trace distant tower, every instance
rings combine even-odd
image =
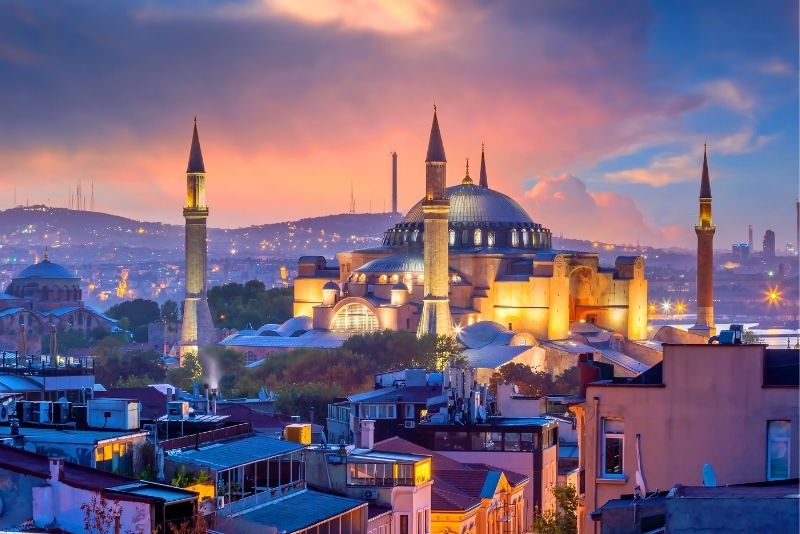
[[[775,243],[775,234],[773,230],[766,230],[763,238],[762,247],[762,254],[764,258],[774,258],[776,250]]]
[[[207,299],[207,231],[206,224],[209,211],[206,204],[205,191],[205,170],[195,118],[192,141],[186,174],[187,178],[187,198],[183,213],[185,220],[185,292],[183,318],[180,345],[180,356],[192,351],[196,352],[200,346],[214,343],[214,328]]]
[[[697,292],[697,316],[695,325],[688,330],[691,332],[706,337],[713,336],[716,332],[713,307],[713,238],[715,230],[712,220],[712,200],[707,158],[707,147],[704,147],[704,156],[699,199],[699,219],[695,229],[697,237]]]
[[[397,198],[398,194],[398,190],[397,161],[397,153],[393,151],[391,155],[392,157],[392,213],[398,213]]]
[[[752,252],[753,250],[753,228],[752,224],[748,224],[748,241],[749,251]]]
[[[797,224],[796,234],[795,251],[800,255],[800,199],[796,199],[796,226]]]
[[[424,227],[423,247],[424,251],[424,279],[423,306],[417,334],[421,336],[428,334],[452,335],[452,323],[449,304],[449,283],[448,276],[449,270],[448,219],[450,207],[446,194],[446,159],[435,107],[426,160],[426,194],[422,204]]]

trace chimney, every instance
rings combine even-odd
[[[360,444],[361,448],[366,449],[372,449],[374,445],[374,438],[375,420],[360,420]]]
[[[49,458],[50,476],[51,480],[59,481],[63,478],[64,460],[63,458]]]
[[[601,379],[601,370],[593,364],[592,353],[584,353],[579,355],[578,369],[579,371],[580,396],[585,398],[587,385]]]
[[[397,200],[397,153],[393,151],[391,155],[392,155],[392,213],[398,213]]]

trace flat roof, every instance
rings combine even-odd
[[[146,436],[149,432],[137,430],[128,431],[114,430],[82,430],[68,429],[60,430],[53,428],[25,427],[24,426],[19,429],[20,435],[32,441],[46,443],[67,443],[96,444],[103,441]],[[7,426],[0,426],[0,436],[11,436],[11,428]]]
[[[280,500],[234,518],[236,522],[256,524],[266,527],[274,527],[280,532],[285,532],[289,533],[311,527],[324,521],[358,508],[367,506],[366,502],[310,490],[304,490],[290,495]]]
[[[384,463],[407,462],[416,462],[431,458],[429,456],[405,453],[389,452],[375,450],[361,449],[354,449],[348,457],[348,463],[355,463],[350,461],[351,459],[355,461],[366,461]]]
[[[172,451],[168,453],[168,458],[176,462],[197,465],[218,471],[228,469],[304,449],[304,446],[297,443],[257,435],[214,444],[195,449],[190,449],[182,451]]]
[[[107,488],[110,491],[119,492],[162,500],[168,503],[178,502],[195,499],[199,495],[195,492],[167,485],[143,481],[139,481],[131,483]]]
[[[425,403],[430,398],[441,395],[441,385],[414,386],[394,387],[390,386],[361,393],[351,395],[347,397],[350,402],[367,403],[385,403],[394,404],[398,402],[407,402]]]

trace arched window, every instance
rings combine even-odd
[[[455,244],[455,235],[456,237],[455,231],[451,229],[450,231],[449,229],[449,245],[452,246]]]
[[[417,242],[419,237],[419,230],[416,230],[416,228],[413,232],[413,242]]]
[[[488,231],[487,234],[487,243],[489,247],[493,247],[495,244],[495,232],[493,231]]]
[[[369,332],[379,330],[379,323],[377,318],[373,312],[364,304],[356,303],[352,303],[344,306],[338,311],[332,320],[331,327],[331,331],[362,332]]]
[[[518,232],[516,229],[512,229],[511,232],[511,241],[512,247],[516,247],[519,246],[519,237]]]
[[[482,243],[482,234],[481,229],[476,229],[474,230],[473,239],[473,243],[476,245],[481,245]]]
[[[397,284],[399,281],[399,276],[396,274],[395,274],[391,276],[391,279],[390,279],[393,284]]]
[[[526,247],[528,246],[529,238],[528,230],[524,229],[522,231],[522,236],[523,246]]]
[[[387,283],[388,278],[386,274],[382,274],[379,278],[379,283],[383,284]]]

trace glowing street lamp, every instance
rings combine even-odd
[[[675,309],[677,314],[684,314],[686,310],[686,306],[684,302],[682,301],[678,301],[675,305]]]
[[[769,288],[766,294],[766,298],[769,304],[777,304],[781,299],[781,293],[777,286],[773,288]]]
[[[662,302],[661,306],[663,313],[667,314],[671,311],[672,307],[672,305],[669,300],[666,300]]]

